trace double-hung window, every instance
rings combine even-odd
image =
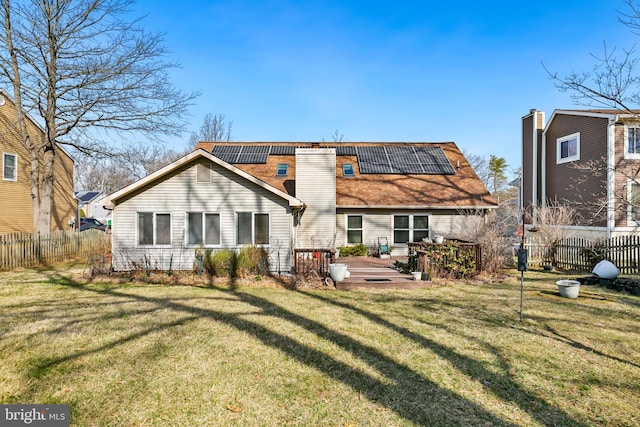
[[[143,212],[139,212],[137,216],[138,244],[141,245],[171,245],[171,219],[170,214],[166,213]]]
[[[190,212],[187,214],[188,244],[191,245],[196,245],[213,246],[220,245],[221,240],[220,225],[220,215],[217,213],[195,212]]]
[[[640,183],[633,180],[629,180],[627,185],[628,189],[628,216],[630,225],[637,225],[640,221]]]
[[[580,158],[580,132],[562,137],[557,139],[557,164],[565,163],[581,159]]]
[[[626,125],[624,130],[625,134],[625,158],[636,159],[640,159],[640,124],[633,125]]]
[[[363,215],[347,215],[347,244],[356,244],[363,243]]]
[[[394,215],[393,220],[393,238],[394,244],[405,244],[408,242],[419,242],[424,238],[429,237],[429,220],[427,215]]]
[[[268,213],[238,212],[236,216],[237,223],[236,226],[237,244],[240,245],[250,244],[257,245],[268,245],[270,242],[270,218]]]
[[[17,181],[17,155],[8,153],[3,153],[3,180]]]
[[[640,127],[628,127],[628,144],[627,153],[632,154],[640,154]]]

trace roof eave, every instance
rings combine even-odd
[[[100,204],[104,206],[113,206],[117,205],[117,201],[122,198],[138,189],[143,187],[153,182],[161,177],[199,157],[203,157],[220,166],[248,180],[270,192],[279,196],[288,201],[289,207],[301,207],[305,204],[300,200],[268,184],[232,165],[221,160],[205,150],[199,149],[192,152],[151,174],[108,196],[100,200]]]
[[[499,205],[467,205],[463,206],[451,205],[441,206],[443,205],[336,205],[336,208],[345,209],[394,209],[398,210],[402,209],[409,210],[477,210],[496,209]]]

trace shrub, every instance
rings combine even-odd
[[[442,245],[427,245],[421,249],[426,252],[427,270],[435,277],[445,277],[460,278],[468,276],[476,271],[476,266],[473,249],[461,248],[455,240]]]
[[[352,246],[344,246],[339,248],[340,252],[340,256],[366,256],[368,252],[367,248],[364,244],[360,243]]]
[[[209,276],[226,277],[233,277],[235,274],[235,263],[236,253],[228,249],[223,249],[213,252],[212,249],[205,249],[203,252],[202,267]]]
[[[237,257],[236,274],[239,276],[244,276],[252,274],[261,275],[268,274],[270,270],[268,252],[261,248],[254,246],[248,246],[241,249]]]

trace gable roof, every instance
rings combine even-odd
[[[586,117],[601,118],[609,119],[615,121],[640,121],[640,110],[630,110],[632,111],[615,109],[555,109],[545,126],[546,130],[554,120],[557,115],[569,115]]]
[[[15,100],[4,89],[0,88],[0,101],[4,102],[9,101],[12,105],[14,109],[17,108]],[[28,112],[23,109],[23,113],[25,117],[29,120],[36,129],[44,135],[45,131],[41,124],[31,116]],[[66,150],[61,144],[56,142],[55,144],[58,149],[65,155],[75,164],[75,160]]]
[[[204,158],[253,183],[287,201],[290,207],[301,207],[305,204],[298,199],[280,190],[234,166],[219,159],[202,149],[197,149],[153,173],[106,197],[100,200],[100,204],[104,206],[115,206],[120,199],[148,185],[152,185],[157,180],[167,175],[181,167],[199,158]]]
[[[454,142],[427,143],[423,142],[351,142],[347,143],[271,142],[201,142],[196,146],[209,152],[221,153],[230,150],[223,147],[253,147],[248,152],[260,153],[253,163],[233,163],[236,167],[286,193],[295,196],[296,163],[292,148],[336,148],[336,203],[338,208],[405,208],[458,209],[493,208],[498,205]],[[390,152],[402,152],[401,147],[409,147],[413,150],[441,153],[443,157],[431,164],[423,158],[419,173],[401,173],[406,164],[412,172],[412,160],[408,160],[393,172],[394,161],[384,157],[378,163],[375,158],[371,161],[387,173],[377,173],[375,168],[363,171],[361,167],[367,162],[360,156],[361,152],[377,152],[387,157]],[[354,177],[343,177],[342,166],[350,163],[354,172]],[[276,173],[279,164],[287,164],[288,173],[286,177],[278,177]],[[241,157],[236,157],[236,161],[247,161]],[[360,147],[371,147],[377,150],[367,148],[363,151]]]

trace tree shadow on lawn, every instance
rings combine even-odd
[[[155,304],[161,309],[169,309],[186,314],[185,318],[169,323],[158,325],[91,349],[82,350],[63,357],[52,358],[32,367],[34,374],[42,375],[55,366],[65,362],[125,344],[158,330],[174,327],[201,318],[206,318],[221,322],[253,337],[267,346],[278,350],[306,365],[348,386],[376,404],[386,407],[402,418],[418,425],[495,425],[509,426],[516,425],[499,418],[478,404],[441,387],[407,367],[389,358],[374,347],[363,344],[351,337],[331,329],[318,322],[292,312],[268,300],[234,290],[212,288],[216,291],[233,294],[239,301],[259,309],[264,313],[296,324],[314,334],[339,346],[380,373],[384,378],[380,379],[347,364],[311,346],[306,345],[280,333],[275,332],[256,322],[240,318],[237,314],[232,314],[205,308],[195,307],[166,298],[158,298],[122,293],[115,289],[95,289],[76,282],[69,278],[57,275],[49,278],[51,282],[79,290],[115,297],[133,298],[140,302]],[[358,313],[433,350],[454,363],[464,372],[471,373],[464,363],[470,364],[482,372],[480,363],[460,356],[449,350],[367,312],[348,305],[327,299],[327,303],[335,304]],[[521,406],[547,404],[522,391],[515,399]],[[556,410],[553,415],[555,420],[567,425],[579,426],[579,423]],[[483,376],[491,380],[506,380],[484,371]],[[304,292],[306,297],[324,298]],[[502,388],[494,388],[493,392],[501,393]],[[515,400],[510,396],[500,396],[508,400]],[[534,410],[534,415],[541,415]]]
[[[546,298],[553,297],[548,302],[558,305],[567,306],[567,310],[579,310],[585,314],[569,318],[534,315],[528,314],[525,307],[524,320],[537,323],[537,328],[530,327],[526,322],[514,322],[518,315],[517,311],[509,312],[499,312],[486,308],[481,305],[474,305],[434,299],[426,299],[422,298],[418,301],[412,300],[426,310],[433,310],[436,305],[440,309],[461,309],[471,313],[472,317],[488,325],[503,326],[532,335],[548,338],[601,357],[640,368],[640,364],[604,352],[561,333],[555,328],[549,325],[550,322],[570,322],[574,325],[578,324],[589,328],[596,327],[593,323],[575,320],[582,318],[619,318],[623,315],[618,310],[611,310],[606,307],[581,304],[581,300],[589,299],[594,301],[626,303],[625,299],[614,295],[603,296],[596,294],[589,294],[576,300],[561,297],[558,291],[541,291],[534,293],[529,293],[528,297],[539,294]],[[616,332],[623,332],[636,333],[636,324],[629,323],[637,319],[633,316],[621,319],[620,325],[616,327]],[[437,324],[428,324],[433,327],[447,327]],[[452,334],[460,332],[451,330]]]
[[[375,314],[345,302],[336,301],[319,294],[306,294],[309,296],[356,313],[409,339],[432,351],[436,354],[449,362],[460,371],[482,383],[491,393],[507,402],[511,402],[542,424],[548,426],[550,422],[555,425],[580,426],[584,425],[561,410],[520,387],[509,375],[510,365],[497,348],[487,343],[482,343],[499,361],[503,374],[498,374],[488,369],[482,362],[461,354],[439,343],[386,320]],[[446,328],[446,326],[438,325],[431,325],[435,327]],[[467,338],[477,341],[475,337],[466,336]],[[459,331],[450,330],[449,332],[459,334]]]

